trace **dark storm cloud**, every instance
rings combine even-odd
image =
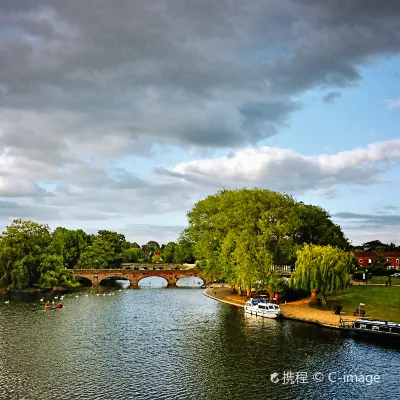
[[[209,175],[194,167],[187,171],[159,169],[155,173],[164,177],[167,183],[155,183],[142,179],[139,171],[131,172],[114,164],[125,156],[156,156],[169,145],[204,151],[253,145],[279,132],[302,105],[292,100],[306,91],[316,89],[328,93],[325,100],[333,100],[342,89],[356,84],[362,78],[360,68],[388,55],[398,54],[400,47],[400,1],[372,1],[268,0],[240,1],[188,0],[154,1],[109,0],[87,1],[14,0],[0,2],[0,196],[11,198],[43,199],[43,205],[21,206],[21,216],[39,218],[49,210],[48,217],[52,218],[53,206],[59,207],[59,217],[85,219],[113,218],[118,215],[160,214],[188,207],[193,203],[192,194],[197,186],[214,187],[221,184],[217,169]],[[337,182],[372,182],[381,169],[371,166],[363,170],[348,168],[332,176],[326,168],[314,168],[313,164],[290,155],[282,155],[282,164],[270,162],[277,170],[260,170],[279,188],[284,188],[285,165],[293,169],[287,182],[295,182],[295,190],[320,187],[326,191]],[[8,203],[10,214],[18,211],[17,203]],[[296,176],[297,168],[303,168],[308,177]],[[2,217],[8,215],[3,206]]]
[[[1,2],[0,23],[3,43],[0,47],[0,81],[6,94],[0,97],[0,106],[22,110],[45,110],[62,109],[83,117],[75,127],[75,132],[63,129],[64,121],[60,121],[60,140],[66,137],[85,139],[98,120],[108,120],[106,131],[121,136],[120,122],[133,122],[131,141],[148,138],[166,143],[211,147],[232,147],[255,142],[278,132],[281,125],[282,108],[270,106],[269,111],[242,114],[250,103],[268,105],[278,97],[286,96],[279,105],[290,105],[289,97],[301,91],[319,87],[346,87],[360,80],[359,66],[379,56],[400,51],[400,12],[398,2],[356,1],[341,0],[333,2],[284,0],[280,1],[161,1],[146,2],[125,0],[86,2],[75,0],[59,2],[37,0],[28,2],[23,1]],[[286,120],[297,107],[284,108]]]

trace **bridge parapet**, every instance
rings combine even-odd
[[[121,269],[142,270],[185,270],[194,269],[194,265],[187,264],[157,263],[122,263],[121,265]]]

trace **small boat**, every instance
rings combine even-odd
[[[340,330],[347,334],[365,339],[380,340],[393,343],[400,344],[400,324],[395,322],[375,320],[370,318],[363,317],[354,321],[342,319],[340,319]]]
[[[246,303],[244,309],[245,313],[248,313],[252,315],[265,317],[268,318],[276,318],[280,317],[281,313],[280,307],[276,304],[266,300],[265,298],[250,298]]]

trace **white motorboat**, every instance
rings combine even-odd
[[[245,312],[256,316],[260,316],[268,318],[276,318],[280,317],[281,313],[281,309],[278,305],[266,300],[265,298],[250,298],[246,303],[244,308]]]

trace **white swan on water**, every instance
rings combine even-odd
[[[11,301],[7,300],[6,299],[5,304],[9,304],[10,302]]]

